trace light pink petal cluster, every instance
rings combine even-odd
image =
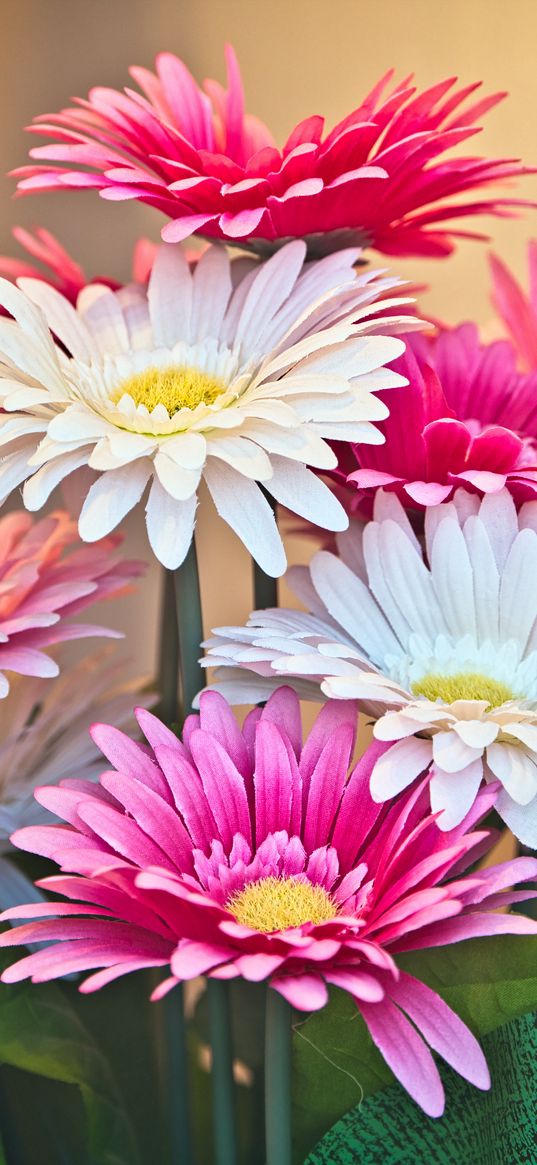
[[[3,671],[42,677],[52,677],[58,674],[58,665],[43,649],[60,642],[95,635],[117,638],[118,633],[99,626],[74,622],[70,618],[92,603],[122,593],[128,583],[142,572],[144,567],[141,562],[122,560],[116,552],[122,538],[110,536],[91,546],[80,545],[75,521],[65,511],[58,511],[37,522],[25,511],[16,511],[0,519],[0,698],[7,695],[10,686]]]
[[[537,370],[537,241],[531,240],[528,245],[529,288],[527,293],[522,287],[504,262],[495,255],[491,255],[492,291],[493,303],[519,356],[522,366],[530,370]]]
[[[484,213],[507,216],[521,201],[477,193],[502,180],[526,172],[516,159],[487,160],[477,155],[443,157],[478,132],[480,119],[504,96],[500,92],[468,103],[479,84],[458,87],[453,77],[419,93],[408,77],[391,88],[392,72],[385,75],[357,107],[325,135],[323,117],[310,116],[293,128],[282,150],[277,147],[267,126],[245,112],[242,82],[233,50],[227,47],[228,88],[207,80],[201,90],[181,60],[167,52],[157,56],[156,74],[136,66],[129,71],[141,91],[94,88],[87,98],[57,114],[39,116],[29,129],[55,141],[30,151],[35,162],[17,171],[20,193],[67,189],[95,189],[110,200],[138,199],[160,210],[172,220],[163,230],[163,238],[173,243],[197,232],[212,238],[248,243],[263,252],[291,237],[308,237],[312,253],[322,253],[352,242],[369,245],[390,254],[443,256],[449,253],[457,236],[482,237],[445,224]]]
[[[63,873],[39,884],[69,900],[14,908],[2,917],[33,920],[0,938],[2,946],[38,941],[53,944],[26,956],[3,973],[4,982],[44,981],[76,971],[94,970],[80,990],[90,992],[137,968],[162,966],[172,970],[154,994],[159,998],[178,982],[204,974],[219,979],[268,980],[292,1005],[305,1012],[323,1007],[331,984],[350,993],[387,1062],[406,1088],[431,1116],[441,1115],[444,1103],[441,1081],[429,1047],[480,1088],[489,1086],[484,1058],[472,1034],[432,990],[398,969],[394,956],[399,952],[460,941],[478,935],[535,932],[537,924],[524,916],[490,912],[528,895],[511,887],[537,874],[537,861],[522,858],[482,871],[465,873],[493,842],[489,831],[472,827],[491,807],[495,794],[484,789],[462,826],[441,834],[428,806],[426,780],[390,804],[374,804],[368,789],[372,766],[385,746],[375,742],[348,776],[357,720],[353,703],[328,702],[303,744],[298,699],[292,691],[282,688],[248,716],[241,732],[226,702],[217,693],[202,694],[200,715],[188,717],[181,742],[146,710],[137,715],[149,745],[137,744],[114,728],[98,724],[92,733],[111,766],[97,786],[74,778],[37,791],[38,801],[68,824],[27,828],[13,835],[16,846],[56,860]],[[324,888],[338,912],[328,921],[264,933],[239,924],[230,908],[231,896],[264,878],[293,879]]]
[[[12,232],[14,238],[26,252],[30,259],[0,255],[0,276],[15,282],[20,278],[39,279],[53,287],[72,303],[76,305],[80,293],[88,284],[97,283],[117,290],[121,285],[109,276],[88,277],[84,270],[52,234],[44,228],[38,227],[32,232],[20,227],[15,227]],[[157,247],[146,239],[141,238],[135,245],[132,261],[132,278],[134,282],[144,283],[148,280]]]
[[[537,497],[537,371],[528,374],[517,369],[515,350],[507,340],[482,345],[475,324],[467,323],[431,336],[413,334],[406,337],[407,350],[394,366],[408,378],[408,387],[394,389],[390,396],[390,416],[379,425],[386,442],[371,448],[349,443],[336,445],[339,463],[334,475],[339,485],[347,485],[356,492],[349,508],[370,514],[372,500],[378,487],[396,493],[404,507],[420,510],[450,499],[458,486],[483,494],[496,493],[506,486],[518,503]]]

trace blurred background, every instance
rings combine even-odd
[[[537,163],[537,70],[535,66],[536,0],[455,0],[432,7],[428,0],[274,0],[269,4],[246,0],[1,0],[0,79],[0,153],[2,173],[25,162],[31,141],[22,129],[36,114],[55,111],[95,85],[124,86],[129,64],[152,65],[156,53],[165,48],[181,56],[199,80],[208,75],[224,81],[223,44],[232,41],[241,62],[248,108],[267,122],[280,142],[295,122],[311,113],[325,114],[329,126],[356,106],[366,92],[390,66],[396,66],[398,78],[414,71],[420,89],[451,74],[466,82],[482,79],[486,90],[507,90],[511,95],[489,115],[475,151],[499,157],[522,157],[528,165]],[[14,181],[0,176],[0,252],[13,254],[12,225],[46,225],[90,272],[128,277],[132,244],[141,233],[157,241],[163,220],[157,213],[134,202],[108,204],[92,193],[38,196],[13,201]],[[406,261],[393,264],[400,273],[432,288],[422,299],[426,309],[453,323],[469,317],[484,325],[491,316],[486,245],[466,243],[448,261]],[[206,630],[218,623],[242,621],[250,609],[250,574],[246,553],[204,500],[199,510],[199,541],[204,582],[204,609]],[[154,561],[143,585],[112,616],[129,635],[127,653],[138,671],[150,672],[154,664],[158,610],[159,571]],[[525,219],[488,222],[495,250],[525,279],[525,241],[537,233],[537,212],[529,210]],[[126,521],[127,551],[149,559],[141,510]],[[307,561],[313,546],[290,539],[289,559]],[[537,198],[537,175],[518,184],[521,197]]]

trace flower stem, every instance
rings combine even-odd
[[[179,702],[181,727],[192,708],[192,701],[199,690],[205,686],[205,673],[198,661],[200,656],[200,645],[203,638],[203,626],[198,568],[195,542],[193,538],[187,555],[183,563],[173,574],[176,609],[176,619],[178,631],[179,659]]]
[[[163,1015],[165,1027],[167,1084],[171,1159],[174,1165],[194,1165],[194,1156],[191,1137],[189,1101],[187,1038],[184,1005],[184,993],[182,984],[178,984],[162,1001]]]
[[[160,636],[158,680],[158,689],[160,696],[158,712],[163,721],[169,725],[177,720],[178,708],[179,645],[175,596],[174,572],[165,569],[162,578],[161,617]]]
[[[252,560],[253,574],[254,606],[256,610],[264,609],[278,606],[278,580],[266,574],[253,558]],[[264,495],[271,506],[276,520],[277,520],[277,505],[273,498],[264,490]]]
[[[214,1154],[215,1165],[237,1165],[237,1153],[231,1029],[227,983],[209,979],[207,984],[212,1061]]]
[[[277,991],[269,987],[267,991],[265,1041],[265,1118],[266,1140],[266,1165],[291,1165],[292,1142],[291,1129],[291,1055],[292,1048],[291,1007]]]

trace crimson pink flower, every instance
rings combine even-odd
[[[233,49],[227,48],[228,89],[209,79],[201,90],[181,60],[167,52],[156,57],[156,75],[138,66],[129,71],[142,91],[94,88],[87,98],[56,114],[37,117],[30,131],[56,140],[29,152],[37,162],[17,170],[20,193],[71,188],[93,188],[110,200],[137,199],[160,210],[173,220],[163,228],[163,239],[174,243],[194,233],[248,245],[264,254],[291,237],[306,237],[313,255],[353,244],[372,246],[389,254],[445,256],[453,249],[455,237],[483,237],[445,224],[484,213],[506,217],[522,201],[474,194],[502,180],[529,172],[515,159],[488,160],[476,155],[444,159],[443,154],[480,131],[477,123],[505,94],[497,93],[467,104],[479,83],[458,88],[454,77],[418,93],[408,77],[389,90],[393,72],[386,74],[358,106],[323,137],[324,118],[311,115],[295,127],[280,151],[266,125],[245,112],[242,82]]]
[[[528,246],[529,292],[525,292],[503,261],[494,255],[490,256],[492,276],[492,297],[494,305],[506,328],[509,336],[516,349],[523,367],[532,370],[537,368],[537,241],[531,240]]]
[[[382,1053],[405,1088],[432,1117],[442,1114],[444,1102],[441,1080],[427,1044],[477,1087],[488,1088],[489,1077],[480,1047],[463,1023],[431,989],[397,968],[397,953],[498,933],[535,933],[537,923],[519,914],[490,913],[533,892],[512,891],[513,884],[537,875],[537,860],[522,858],[462,875],[493,843],[490,832],[472,827],[493,805],[496,789],[484,788],[462,825],[442,834],[428,808],[427,778],[391,804],[374,804],[369,793],[370,770],[385,745],[374,743],[346,779],[357,725],[353,702],[328,702],[303,745],[298,697],[289,689],[279,688],[264,707],[249,714],[241,732],[225,700],[216,693],[202,693],[199,714],[188,717],[181,742],[147,710],[136,713],[150,747],[135,743],[115,728],[98,724],[91,732],[112,767],[95,784],[75,779],[37,790],[37,801],[68,823],[20,829],[11,840],[21,848],[56,860],[63,872],[38,883],[70,900],[20,906],[5,912],[1,918],[39,918],[1,936],[1,946],[37,941],[53,943],[13,964],[2,976],[4,982],[42,981],[99,967],[79,988],[88,993],[139,967],[167,967],[172,973],[153,993],[158,999],[179,982],[205,974],[218,979],[266,980],[298,1010],[317,1010],[327,1002],[329,984],[350,993]]]
[[[409,385],[390,392],[390,416],[378,426],[386,438],[384,445],[369,447],[338,443],[338,469],[332,474],[337,482],[359,490],[350,507],[368,513],[377,488],[396,492],[405,508],[423,509],[449,499],[458,486],[484,494],[498,492],[506,485],[518,503],[537,497],[537,373],[522,373],[517,369],[515,352],[508,340],[481,345],[475,324],[467,323],[453,329],[442,330],[432,337],[420,334],[406,336],[407,352],[393,365],[408,378]]]
[[[36,260],[41,266],[36,266],[26,259],[0,255],[0,275],[14,282],[23,276],[42,280],[55,288],[72,303],[76,304],[80,292],[87,286],[94,283],[104,284],[116,290],[122,285],[108,276],[88,277],[83,269],[53,235],[42,227],[35,228],[33,233],[21,227],[15,227],[12,232],[14,238],[27,253],[31,260]],[[147,283],[157,247],[147,239],[141,238],[135,245],[132,261],[132,278],[134,282]]]
[[[115,552],[122,538],[112,535],[90,546],[80,544],[77,533],[77,523],[65,512],[59,511],[37,522],[25,511],[16,511],[0,519],[0,699],[8,695],[9,683],[3,671],[46,678],[59,675],[58,664],[42,649],[57,643],[89,636],[122,637],[117,633],[103,627],[66,620],[92,603],[122,593],[127,583],[144,570],[142,562],[121,560]],[[72,553],[64,552],[74,545],[79,545]]]

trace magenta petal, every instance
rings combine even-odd
[[[260,719],[256,731],[256,749],[254,778],[256,819],[255,826],[256,843],[258,847],[269,834],[282,830],[289,831],[291,822],[293,788],[291,764],[285,743],[276,725],[267,720]]]
[[[218,692],[206,691],[200,694],[200,709],[199,724],[200,728],[216,738],[228,754],[235,766],[245,779],[250,775],[250,767],[247,749],[235,717],[231,709],[224,698]]]
[[[424,507],[438,505],[451,495],[453,488],[452,484],[445,485],[435,482],[414,481],[407,483],[404,487],[405,492],[411,500]]]
[[[252,982],[259,982],[268,978],[273,972],[279,968],[284,961],[284,957],[280,955],[272,955],[260,952],[252,954],[244,954],[234,960],[235,966],[243,978]]]
[[[344,967],[324,972],[325,980],[344,990],[356,1000],[368,1003],[377,1003],[384,998],[385,992],[381,983],[374,976],[362,971]]]
[[[305,974],[301,975],[285,975],[273,977],[270,982],[270,986],[277,991],[297,1010],[308,1012],[319,1010],[328,1002],[328,990],[320,975]]]
[[[196,942],[182,939],[173,953],[171,960],[171,967],[174,975],[180,980],[188,980],[204,974],[217,965],[228,961],[232,956],[232,951],[230,947],[222,946],[217,946],[208,942]]]
[[[299,698],[292,689],[282,685],[272,694],[261,712],[261,719],[268,720],[274,723],[287,734],[297,758],[300,758],[302,746],[302,729]]]
[[[437,994],[424,984],[406,973],[401,973],[398,983],[390,984],[389,993],[392,1000],[403,1009],[433,1049],[457,1072],[475,1086],[484,1090],[490,1089],[490,1075],[482,1049],[473,1035],[462,1021]]]
[[[423,1040],[397,1007],[387,998],[381,1002],[369,1004],[360,1002],[358,1006],[373,1040],[397,1079],[429,1117],[438,1117],[443,1114],[445,1101],[444,1093],[438,1070],[431,1054]]]
[[[240,833],[247,841],[251,841],[251,827],[249,810],[244,781],[233,762],[219,742],[207,733],[197,729],[191,734],[190,745],[194,761],[199,771],[206,797],[219,827],[221,839],[226,849],[231,847],[235,833]]]
[[[354,744],[355,731],[353,724],[343,723],[334,729],[324,747],[311,774],[304,820],[304,846],[308,852],[323,844],[330,835],[332,824],[337,811],[347,778],[348,768]]]

